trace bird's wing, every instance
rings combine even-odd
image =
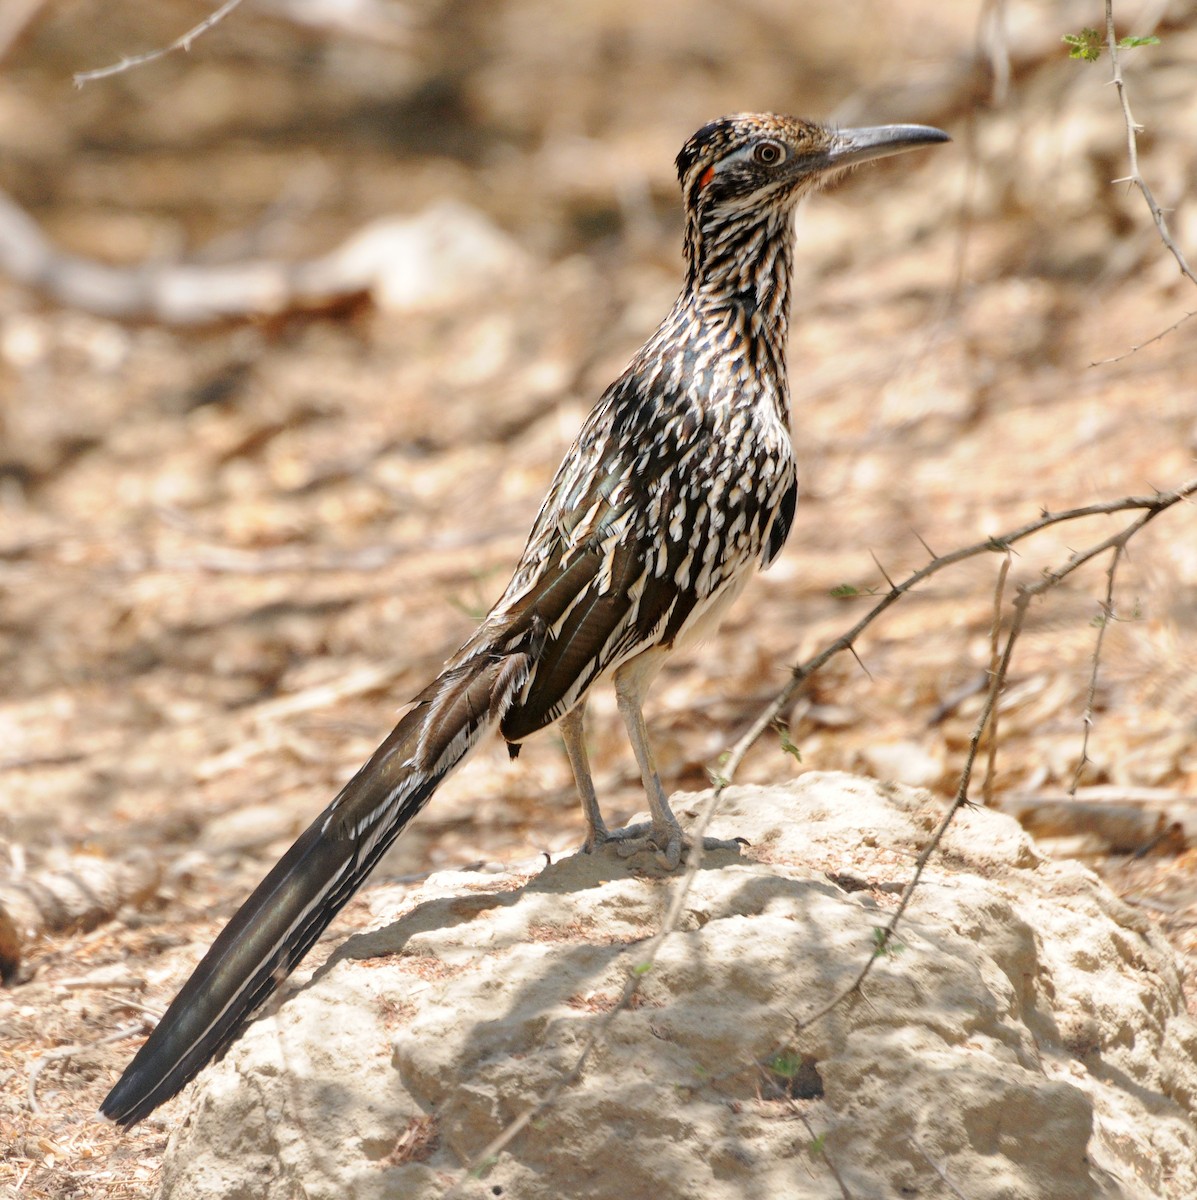
[[[510,586],[478,635],[488,641],[496,624],[515,631],[537,621],[545,634],[526,688],[505,715],[500,730],[509,741],[518,741],[567,712],[597,676],[652,646],[671,642],[695,609],[717,589],[725,573],[717,555],[702,552],[713,544],[712,510],[687,482],[685,456],[701,446],[710,451],[709,440],[666,420],[632,437],[619,428],[618,394],[596,408],[552,484]],[[653,417],[643,410],[635,415],[645,422]]]

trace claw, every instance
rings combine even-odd
[[[602,830],[603,840],[594,844],[590,836],[582,848],[588,852],[601,845],[613,844],[619,857],[625,859],[646,851],[652,852],[658,864],[666,871],[675,871],[683,860],[685,854],[695,842],[675,824],[656,827],[649,823],[638,824],[611,831]],[[743,839],[720,839],[708,837],[703,839],[703,851],[731,850],[738,853],[746,843]]]

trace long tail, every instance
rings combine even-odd
[[[225,927],[100,1107],[103,1114],[128,1128],[176,1093],[236,1037],[257,1008],[280,986],[441,782],[497,722],[528,682],[538,648],[536,631],[525,629],[519,643],[452,662],[366,763],[274,867]]]

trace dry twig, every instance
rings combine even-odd
[[[1137,143],[1137,133],[1143,128],[1134,121],[1122,72],[1113,13],[1113,0],[1105,0],[1106,39],[1111,59],[1112,79],[1120,101],[1127,133],[1127,149],[1130,174],[1113,183],[1126,182],[1139,189],[1149,209],[1164,244],[1175,259],[1183,275],[1197,286],[1197,276],[1189,265],[1183,252],[1173,239],[1164,213],[1139,169]]]
[[[1007,551],[1000,566],[994,593],[994,609],[990,637],[990,655],[989,674],[991,679],[998,665],[1002,612],[1006,583],[1012,559],[1011,552]],[[1000,710],[995,708],[989,732],[987,765],[982,787],[983,804],[991,807],[993,800]]]
[[[132,1024],[120,1028],[89,1042],[78,1042],[48,1050],[30,1061],[27,1081],[27,1101],[30,1111],[36,1114],[43,1112],[36,1095],[37,1080],[44,1068],[51,1062],[72,1057],[76,1054],[97,1046],[119,1041],[142,1032],[145,1026],[145,1022],[140,1020]]]
[[[999,664],[991,679],[985,702],[972,734],[956,794],[939,825],[916,860],[914,871],[894,911],[879,933],[873,953],[848,985],[808,1017],[795,1023],[795,1033],[801,1032],[835,1009],[851,995],[858,992],[877,960],[889,947],[898,924],[907,909],[931,855],[937,848],[958,810],[969,802],[967,796],[972,771],[980,741],[990,721],[1007,674],[1015,643],[1022,630],[1031,601],[1056,586],[1080,567],[1108,550],[1123,549],[1142,528],[1167,508],[1197,493],[1196,479],[1153,502],[1133,505],[1146,510],[1121,531],[1084,550],[1074,552],[1060,568],[1048,571],[1036,584],[1020,585],[1013,603],[1013,617]],[[1132,507],[1116,501],[1117,509]]]
[[[1173,239],[1163,210],[1156,200],[1139,167],[1138,157],[1137,134],[1142,128],[1134,120],[1122,71],[1113,12],[1113,0],[1105,0],[1106,41],[1111,59],[1112,80],[1117,92],[1126,128],[1129,174],[1111,182],[1131,184],[1140,191],[1149,209],[1162,241],[1176,261],[1183,275],[1197,286],[1197,276],[1189,265],[1183,252]],[[1143,342],[1116,356],[1094,362],[1089,365],[1104,365],[1116,362],[1165,337],[1195,315],[1196,311],[1189,311],[1171,326]]]
[[[958,1200],[968,1200],[964,1193],[951,1181],[944,1167],[935,1161],[921,1144],[913,1136],[907,1140],[932,1169],[942,1182]]]
[[[1124,544],[1119,544],[1114,547],[1107,573],[1107,590],[1101,605],[1101,613],[1097,623],[1097,634],[1092,657],[1092,665],[1082,720],[1083,730],[1081,750],[1068,793],[1074,799],[1085,767],[1089,763],[1088,748],[1094,720],[1094,708],[1099,675],[1102,648],[1107,628],[1114,619],[1113,597],[1116,572],[1125,548]]]
[[[241,4],[241,0],[228,0],[203,20],[166,46],[140,54],[122,58],[119,62],[105,67],[77,73],[73,77],[74,86],[81,88],[89,82],[116,75],[164,57],[178,50],[189,52],[194,41],[216,25]]]

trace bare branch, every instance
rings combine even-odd
[[[1015,643],[1021,632],[1031,601],[1054,587],[1080,567],[1102,553],[1113,548],[1122,548],[1163,509],[1153,504],[1120,532],[1085,550],[1074,552],[1061,568],[1048,572],[1035,584],[1019,586],[1013,605],[1014,614],[999,664],[991,679],[984,706],[973,731],[955,797],[938,826],[916,860],[914,871],[902,894],[897,907],[883,928],[874,951],[848,986],[808,1017],[795,1025],[795,1033],[800,1032],[831,1012],[850,995],[858,991],[875,963],[891,942],[895,929],[906,911],[931,855],[937,848],[959,809],[967,803],[970,780],[980,742],[995,710],[997,699],[1006,679]],[[1175,492],[1166,508],[1197,491],[1197,479]]]
[[[105,67],[77,73],[73,77],[74,86],[81,88],[89,82],[116,75],[159,59],[179,50],[189,52],[194,41],[217,24],[241,4],[242,0],[228,0],[206,18],[168,45],[142,54],[122,58],[118,63]]]
[[[1116,572],[1126,543],[1119,543],[1114,547],[1107,573],[1107,585],[1105,597],[1102,603],[1097,635],[1092,658],[1092,668],[1086,696],[1085,708],[1082,719],[1083,731],[1081,750],[1068,794],[1071,798],[1075,798],[1084,768],[1089,762],[1088,747],[1094,720],[1094,709],[1102,646],[1107,628],[1114,618],[1113,597]]]
[[[1138,188],[1146,201],[1162,240],[1177,262],[1182,273],[1197,286],[1197,276],[1190,267],[1183,253],[1173,240],[1163,211],[1155,199],[1139,168],[1137,152],[1137,132],[1142,128],[1135,122],[1130,108],[1129,99],[1122,73],[1113,12],[1113,0],[1105,0],[1106,34],[1111,60],[1112,77],[1122,109],[1127,132],[1127,145],[1130,173],[1125,180]]]
[[[909,1137],[908,1141],[919,1153],[957,1200],[968,1200],[965,1194],[951,1181],[943,1165],[935,1161],[921,1144],[913,1137]]]
[[[1024,539],[1049,526],[1086,517],[1139,509],[1147,510],[1153,515],[1197,493],[1197,477],[1170,493],[1159,493],[1152,497],[1130,497],[1053,513],[1045,512],[1038,518],[1014,530],[937,557],[886,593],[854,626],[807,661],[793,668],[790,680],[761,713],[744,736],[755,740],[775,720],[784,713],[809,676],[840,652],[852,648],[863,632],[879,615],[917,585],[946,567],[984,553],[1003,552]]]
[[[1138,189],[1146,202],[1162,241],[1176,261],[1183,275],[1197,286],[1197,276],[1189,265],[1183,252],[1173,239],[1163,210],[1156,200],[1139,167],[1137,148],[1137,134],[1141,128],[1134,120],[1122,71],[1113,13],[1113,0],[1105,0],[1106,40],[1111,59],[1112,80],[1116,88],[1126,127],[1128,160],[1131,172],[1123,179],[1112,182],[1127,182]],[[1162,338],[1192,317],[1194,313],[1190,311],[1167,329],[1121,355],[1101,361],[1105,363],[1115,362]]]
[[[968,803],[968,792],[973,768],[981,740],[995,710],[998,696],[1005,682],[1014,646],[1022,628],[1031,596],[1031,591],[1021,589],[1014,602],[1014,615],[998,667],[992,674],[984,705],[974,728],[955,796],[932,835],[916,859],[914,870],[902,893],[897,906],[881,930],[873,951],[849,984],[804,1019],[795,1022],[794,1033],[798,1033],[816,1023],[835,1009],[851,995],[858,992],[875,964],[891,944],[895,930],[909,906],[929,859],[936,850],[959,809]]]
[[[1145,348],[1161,340],[1173,332],[1187,321],[1197,315],[1197,310],[1189,310],[1173,324],[1140,343],[1133,345],[1127,350],[1115,356],[1090,362],[1089,366],[1098,366],[1116,363]]]
[[[990,671],[991,678],[998,666],[1002,608],[1006,583],[1012,559],[1011,551],[1007,551],[1000,566],[994,593],[994,608],[990,639],[991,646]],[[999,710],[995,709],[990,729],[986,772],[982,787],[983,804],[991,807],[993,800],[993,787],[996,770],[996,760],[998,741]]]

